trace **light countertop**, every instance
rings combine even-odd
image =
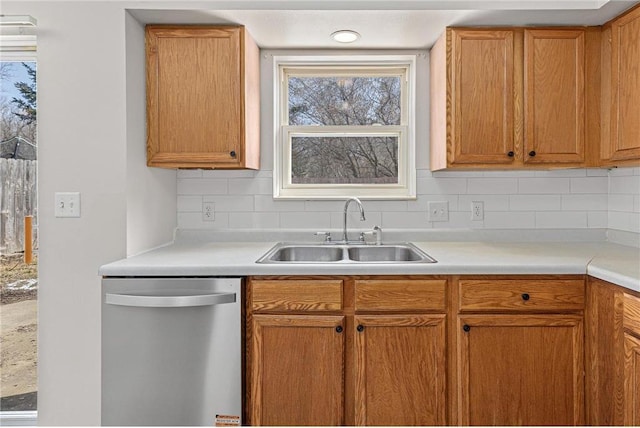
[[[604,242],[416,242],[413,243],[438,261],[434,264],[410,263],[387,264],[381,263],[315,263],[257,264],[257,260],[277,242],[178,242],[135,256],[102,266],[98,274],[105,276],[238,276],[261,275],[343,275],[452,274],[588,274],[635,291],[640,292],[640,249]]]

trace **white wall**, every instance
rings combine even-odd
[[[127,147],[126,159],[127,167],[127,255],[132,255],[169,242],[173,239],[173,231],[176,225],[176,170],[146,167],[146,112],[144,26],[125,11],[126,57]]]
[[[124,3],[108,2],[7,1],[2,0],[2,14],[33,15],[38,21],[38,45],[39,244],[38,414],[40,425],[98,425],[100,421],[100,324],[101,301],[99,266],[146,247],[157,245],[170,237],[175,224],[175,173],[147,171],[144,163],[132,164],[127,159],[144,159],[144,119],[143,90],[139,86],[144,80],[139,60],[140,48],[126,49]],[[55,191],[81,191],[82,218],[55,218],[53,213]],[[134,22],[127,21],[127,29],[133,40],[140,42],[140,32]],[[147,213],[147,209],[156,210],[156,221]],[[134,205],[140,195],[146,196],[144,202]]]
[[[355,209],[349,222],[355,227],[370,228],[376,225],[386,228],[483,228],[494,229],[513,228],[540,229],[559,228],[607,228],[607,196],[608,181],[607,170],[581,169],[553,171],[457,172],[429,172],[429,163],[429,63],[427,51],[408,51],[404,53],[418,53],[417,68],[416,144],[417,180],[417,201],[364,201],[368,221],[360,223]],[[288,53],[295,55],[305,53],[298,51],[279,51],[263,50],[261,54],[261,171],[178,171],[178,227],[186,229],[205,228],[209,229],[266,228],[339,229],[342,225],[342,201],[274,201],[272,197],[273,151],[273,55]],[[427,205],[428,201],[448,201],[450,213],[448,222],[428,222]],[[485,217],[484,221],[471,221],[471,201],[484,201]],[[202,221],[202,202],[214,202],[215,221]]]

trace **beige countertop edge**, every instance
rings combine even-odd
[[[239,243],[212,242],[208,243],[177,243],[129,258],[120,260],[100,267],[99,274],[105,276],[233,276],[266,275],[401,275],[458,274],[462,275],[483,274],[587,274],[640,293],[640,249],[602,242],[585,243],[581,242],[557,243],[543,242],[521,243],[487,242],[416,242],[415,244],[438,261],[434,264],[361,264],[347,263],[318,264],[310,263],[274,264],[258,264],[254,262],[273,246],[276,242],[245,242]]]

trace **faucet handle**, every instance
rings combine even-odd
[[[363,232],[360,233],[360,240],[361,242],[365,242],[365,237],[370,235],[375,236],[376,241],[375,244],[377,245],[381,245],[382,243],[382,230],[379,226],[375,226],[372,230]]]
[[[381,245],[382,243],[382,228],[376,225],[373,229],[373,233],[375,234],[376,238],[376,245]]]
[[[325,237],[324,241],[325,243],[329,243],[332,242],[331,234],[332,233],[323,231],[319,231],[314,233],[315,236],[323,236]]]

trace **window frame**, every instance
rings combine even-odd
[[[363,199],[406,200],[416,199],[415,122],[416,98],[415,94],[416,80],[416,54],[404,54],[402,55],[322,55],[274,56],[274,149],[273,194],[274,199],[339,199],[356,196]],[[404,76],[401,92],[401,124],[397,125],[320,126],[310,125],[288,125],[288,76],[319,76],[324,74],[328,76],[397,76],[399,73]],[[342,137],[375,136],[389,136],[398,138],[398,183],[386,184],[295,184],[291,182],[291,138],[303,136],[338,136]]]

